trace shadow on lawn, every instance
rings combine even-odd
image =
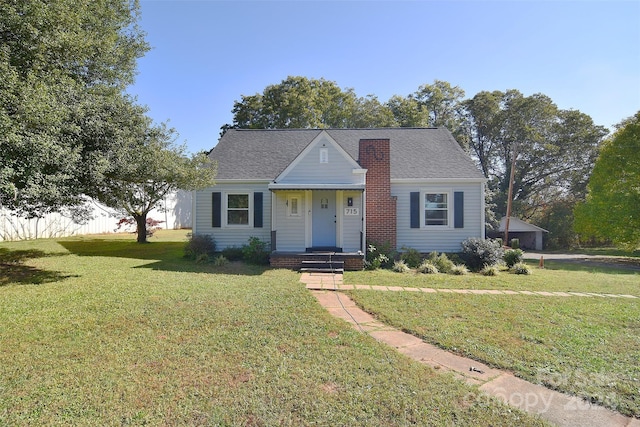
[[[28,260],[50,256],[58,256],[63,254],[57,253],[46,253],[40,250],[16,250],[12,251],[5,248],[0,248],[0,287],[11,283],[26,284],[33,284],[37,285],[47,283],[55,282],[73,276],[60,273],[62,272],[42,270],[35,267],[24,265],[24,262]]]
[[[210,263],[198,263],[184,257],[184,250],[185,242],[152,242],[144,244],[140,244],[134,241],[124,240],[93,239],[89,240],[63,240],[57,242],[71,253],[81,256],[111,257],[137,259],[153,261],[133,268],[146,268],[156,270],[182,272],[198,272],[216,274],[252,275],[261,275],[270,267],[249,265],[239,262],[231,262],[224,266],[217,267]]]

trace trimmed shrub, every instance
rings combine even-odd
[[[196,257],[195,262],[198,264],[205,264],[210,262],[210,258],[208,254],[207,253],[204,253],[200,254]]]
[[[454,265],[454,267],[450,270],[450,274],[455,275],[465,275],[469,273],[469,271],[465,265],[461,264],[459,265]]]
[[[253,264],[261,265],[265,265],[269,263],[269,253],[266,248],[267,248],[267,243],[262,241],[256,237],[250,237],[248,245],[244,245],[242,248],[243,258],[246,262]]]
[[[221,254],[229,261],[239,261],[243,260],[244,256],[242,247],[232,246],[226,248],[222,250]]]
[[[519,249],[508,249],[510,250],[506,250],[503,256],[503,259],[507,267],[510,268],[516,264],[522,262],[523,256],[523,251]]]
[[[392,270],[399,273],[407,273],[411,271],[411,269],[406,263],[404,260],[398,260],[400,261],[395,261]]]
[[[404,261],[409,267],[414,268],[418,267],[422,261],[422,254],[417,250],[413,248],[402,247],[401,252],[400,259]]]
[[[513,238],[512,240],[511,238],[510,247],[513,249],[519,249],[520,247],[519,239],[517,238]]]
[[[530,275],[532,272],[531,268],[526,264],[522,262],[520,262],[515,264],[509,269],[515,274],[526,275]]]
[[[187,243],[185,244],[184,251],[184,257],[194,260],[198,260],[202,254],[211,257],[215,253],[216,247],[215,241],[211,235],[199,234],[194,235],[189,233]]]
[[[439,272],[444,273],[450,273],[455,266],[455,263],[449,259],[445,253],[437,254],[437,252],[432,252],[429,256],[429,260],[436,266]]]
[[[485,265],[481,271],[480,272],[482,275],[487,276],[497,276],[500,270],[498,266],[496,265]]]
[[[214,258],[213,263],[214,266],[217,267],[221,267],[226,265],[230,262],[222,255],[218,255],[218,256]]]
[[[436,274],[439,272],[436,266],[431,262],[427,260],[425,260],[418,266],[417,271],[424,274]]]
[[[391,249],[389,244],[382,245],[378,247],[371,243],[369,243],[367,247],[367,251],[365,259],[365,268],[368,270],[375,270],[381,268],[391,268],[393,264],[394,255]]]
[[[462,250],[461,257],[468,268],[473,271],[479,271],[486,265],[495,265],[502,261],[504,250],[499,241],[491,239],[470,238],[462,242]]]

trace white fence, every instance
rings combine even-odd
[[[11,212],[0,209],[0,241],[23,240],[29,239],[62,237],[76,235],[110,233],[128,231],[132,229],[123,229],[117,230],[117,223],[121,216],[114,216],[112,210],[96,202],[91,202],[92,214],[93,218],[84,223],[78,223],[71,217],[56,213],[46,215],[41,218],[29,219],[17,217]],[[192,228],[192,192],[179,191],[165,198],[166,209],[160,210],[152,210],[147,217],[163,222],[158,227],[168,229]]]

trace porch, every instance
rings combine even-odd
[[[283,268],[304,271],[327,272],[356,271],[364,269],[364,254],[357,252],[335,252],[331,251],[297,252],[285,252],[275,251],[271,253],[270,260],[271,266],[275,268]]]

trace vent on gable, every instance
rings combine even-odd
[[[320,163],[328,163],[328,148],[321,148],[320,151]]]

